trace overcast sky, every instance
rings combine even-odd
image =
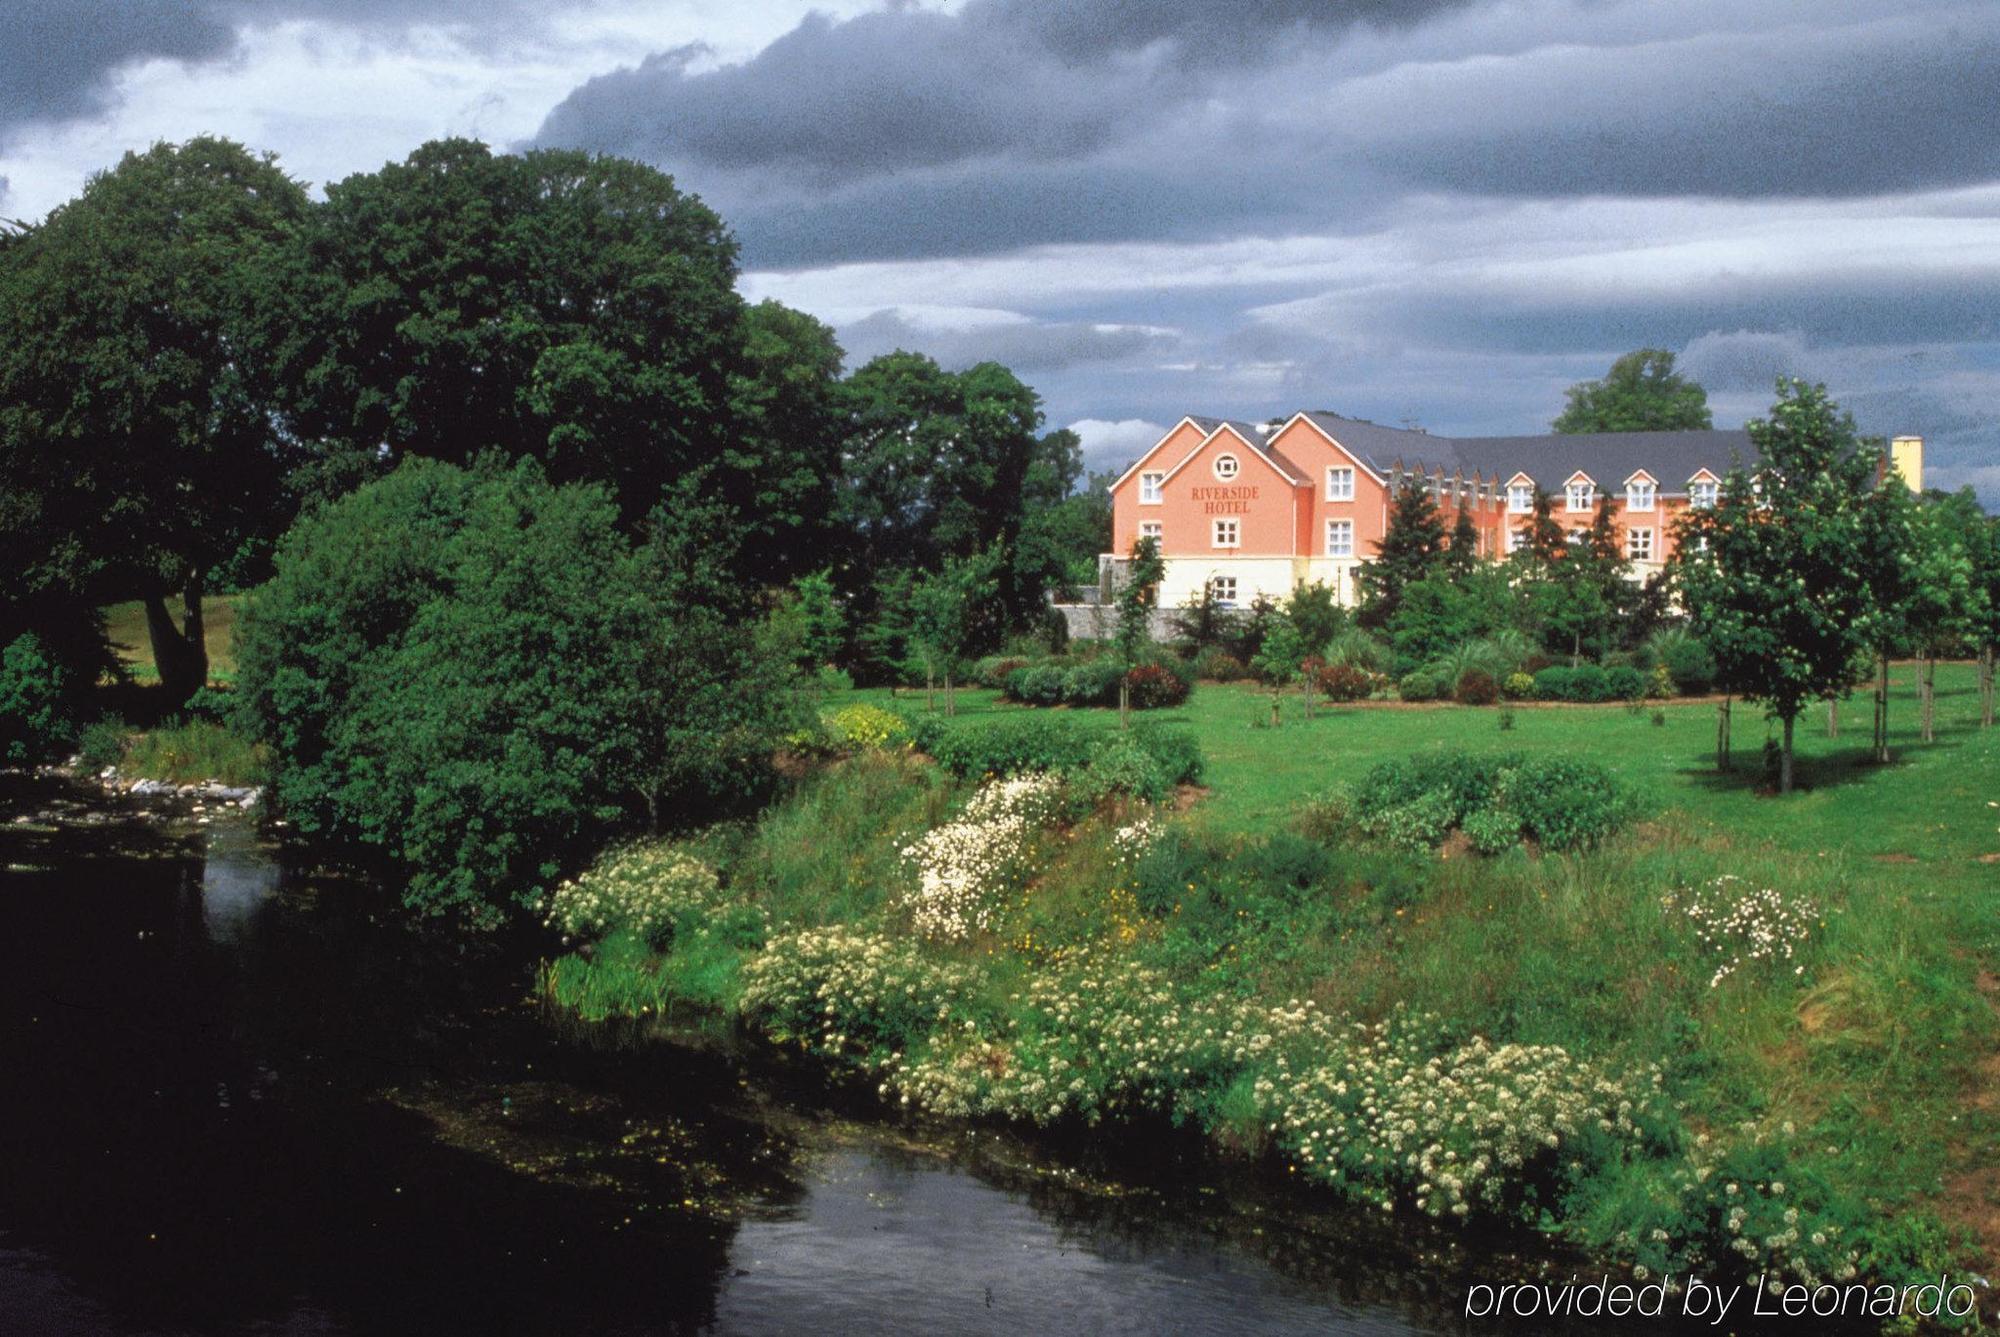
[[[1078,425],[1095,465],[1118,464],[1187,411],[1264,418],[1307,406],[1453,433],[1536,432],[1560,409],[1562,388],[1641,344],[1670,347],[1708,388],[1721,426],[1763,411],[1779,373],[1824,380],[1870,432],[1926,435],[1933,482],[2000,493],[2000,4],[1873,0],[976,0],[947,6],[619,0],[11,0],[0,36],[0,215],[35,219],[128,148],[215,131],[279,153],[292,174],[318,184],[398,158],[427,138],[466,133],[503,146],[576,145],[655,162],[724,212],[742,243],[748,293],[778,297],[835,323],[853,361],[902,345],[959,365],[992,356],[1041,390],[1053,422]]]

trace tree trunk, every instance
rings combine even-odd
[[[1781,752],[1779,793],[1790,794],[1793,788],[1794,760],[1794,734],[1795,716],[1787,715],[1782,722],[1782,747]]]
[[[1129,702],[1130,698],[1129,687],[1129,681],[1125,675],[1121,674],[1118,685],[1118,701],[1120,726],[1121,730],[1129,728]]]
[[[182,588],[183,624],[177,628],[168,610],[164,590],[149,591],[144,600],[153,655],[170,707],[182,705],[206,684],[208,669],[202,601],[203,583],[199,572],[191,574]]]
[[[1309,722],[1313,717],[1313,686],[1310,673],[1303,680],[1304,706],[1304,718]]]
[[[935,713],[935,666],[927,660],[926,665],[926,711]]]
[[[1271,724],[1274,728],[1279,726],[1281,722],[1281,686],[1274,686],[1271,701]]]
[[[947,667],[944,673],[944,683],[946,706],[945,712],[948,717],[955,716],[955,695],[952,671]]]
[[[1839,701],[1837,697],[1830,696],[1827,700],[1827,736],[1836,740],[1839,736]]]
[[[1885,647],[1877,656],[1877,681],[1875,699],[1875,759],[1878,764],[1887,764],[1890,758],[1888,738],[1889,716],[1889,661],[1888,652]]]
[[[1989,728],[1993,726],[1995,719],[1995,671],[1996,649],[1994,645],[1988,644],[1982,647],[1980,661],[1979,682],[1981,717],[1981,728]]]
[[[1924,646],[1924,676],[1918,685],[1918,726],[1924,737],[1924,743],[1937,743],[1936,722],[1938,718],[1938,655],[1934,646]]]
[[[1717,769],[1723,773],[1731,770],[1730,724],[1731,700],[1726,694],[1718,704],[1716,744],[1716,759]]]

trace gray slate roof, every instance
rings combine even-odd
[[[1657,480],[1661,494],[1684,494],[1688,479],[1705,468],[1720,478],[1736,465],[1753,466],[1758,454],[1747,431],[1715,430],[1455,438],[1392,427],[1321,411],[1310,411],[1306,416],[1381,475],[1399,462],[1406,468],[1476,475],[1503,482],[1517,472],[1527,473],[1545,490],[1556,491],[1579,469],[1605,490],[1618,488],[1631,475],[1643,469]]]

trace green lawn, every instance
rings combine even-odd
[[[1871,701],[1861,694],[1842,704],[1841,737],[1827,738],[1825,708],[1815,708],[1797,727],[1800,792],[1781,799],[1763,792],[1765,723],[1756,707],[1736,704],[1733,725],[1735,771],[1723,776],[1713,767],[1717,708],[1711,703],[1665,704],[1663,726],[1653,723],[1654,707],[1516,704],[1511,729],[1501,729],[1501,707],[1369,705],[1319,707],[1307,723],[1297,694],[1287,698],[1281,727],[1269,728],[1269,692],[1247,685],[1202,685],[1184,708],[1134,716],[1188,725],[1207,756],[1208,818],[1229,829],[1249,831],[1279,821],[1298,801],[1341,781],[1356,781],[1377,761],[1448,747],[1479,751],[1555,751],[1596,760],[1610,768],[1648,800],[1657,818],[1694,837],[1725,836],[1809,852],[1832,851],[1919,863],[1953,877],[1976,870],[2000,884],[2000,868],[1979,865],[1979,856],[2000,854],[2000,811],[1988,805],[2000,798],[2000,729],[1980,730],[1974,665],[1939,666],[1936,742],[1919,741],[1914,665],[1901,664],[1892,672],[1892,766],[1877,767],[1868,760]],[[957,710],[967,716],[1021,710],[989,690],[960,690]],[[1115,709],[1070,711],[1108,730],[1118,727]],[[923,692],[895,692],[900,710],[924,710]],[[887,704],[887,688],[856,695]]]
[[[108,635],[114,651],[125,665],[135,681],[145,683],[158,681],[158,674],[153,656],[144,607],[138,600],[104,607]],[[206,643],[210,659],[210,681],[214,684],[227,684],[234,680],[234,632],[238,595],[211,595],[203,601]]]

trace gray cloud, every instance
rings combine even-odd
[[[6,28],[0,31],[0,141],[30,126],[91,118],[108,110],[116,75],[127,68],[156,58],[198,64],[226,59],[237,50],[242,30],[302,18],[349,28],[392,31],[420,24],[441,24],[464,30],[514,27],[543,8],[526,0],[231,0],[8,0]]]
[[[1739,393],[1768,394],[1780,377],[1812,378],[1811,361],[1804,338],[1796,332],[1783,333],[1740,329],[1732,332],[1712,331],[1692,339],[1679,356],[1677,369],[1702,385],[1711,395]]]
[[[752,264],[785,266],[888,255],[972,254],[1050,241],[1183,238],[1353,229],[1410,188],[1504,196],[1597,195],[1849,196],[2000,177],[2000,7],[1936,3],[1911,10],[1887,0],[1826,0],[1809,28],[1778,0],[1661,8],[1622,0],[1347,6],[1300,3],[1052,6],[1027,0],[974,0],[958,13],[896,8],[839,21],[815,15],[747,62],[700,70],[687,49],[587,82],[551,112],[536,139],[644,157],[680,174],[732,218]]]
[[[1173,331],[1127,324],[1003,320],[960,328],[938,327],[893,309],[884,309],[839,327],[838,336],[852,367],[875,356],[898,349],[921,350],[948,368],[960,368],[984,361],[995,361],[1021,372],[1059,371],[1121,361],[1160,349],[1174,341]]]
[[[119,68],[146,59],[206,60],[226,55],[236,44],[232,25],[207,7],[170,0],[13,0],[5,37],[0,39],[0,135],[29,122],[69,120],[97,113],[105,107],[110,76]]]

